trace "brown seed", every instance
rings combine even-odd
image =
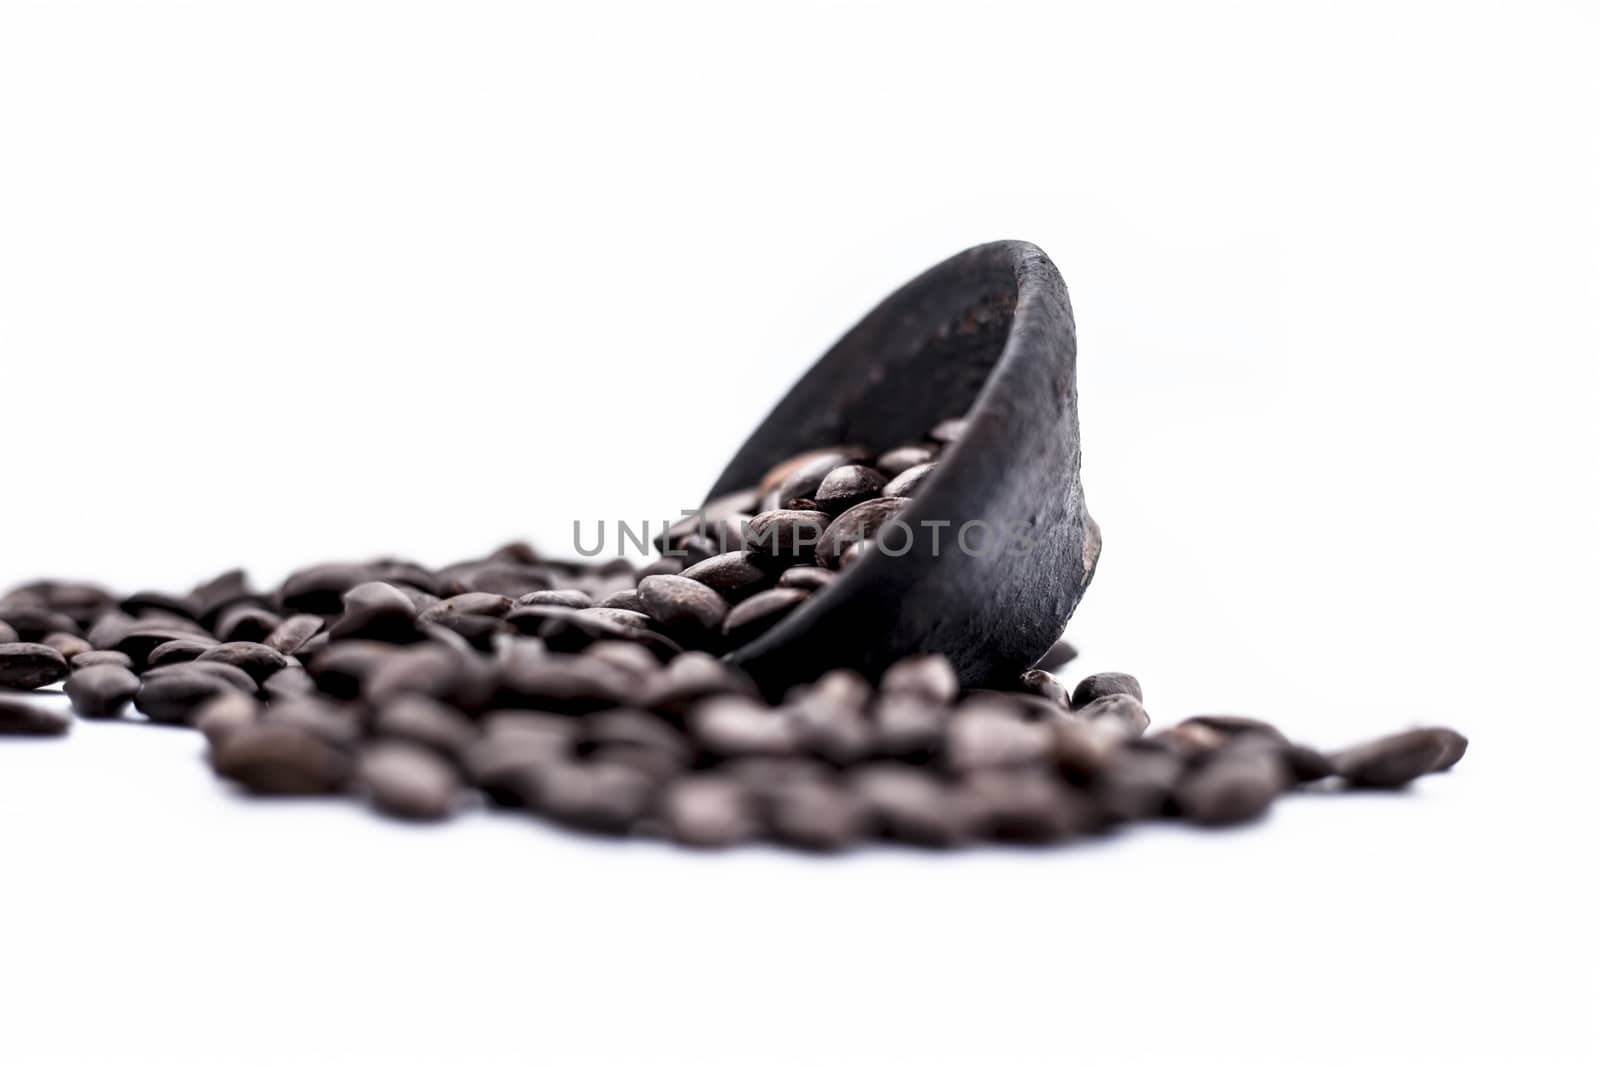
[[[871,826],[871,815],[864,801],[851,790],[825,779],[808,779],[788,783],[775,789],[770,797],[768,818],[774,839],[808,850],[830,852],[847,848],[864,835]]]
[[[728,602],[710,587],[694,579],[671,575],[656,575],[642,579],[638,588],[638,594],[645,612],[668,630],[719,631],[729,611]]]
[[[817,566],[798,566],[785,569],[778,577],[777,587],[802,589],[809,591],[818,591],[827,587],[838,579],[839,573]]]
[[[307,659],[307,669],[318,688],[336,699],[353,700],[360,696],[366,680],[385,659],[399,651],[397,647],[386,643],[367,641],[340,641],[331,643]],[[305,658],[308,649],[302,649],[301,658]]]
[[[639,677],[653,676],[662,669],[662,662],[645,646],[631,641],[613,640],[598,640],[586,647],[580,655],[600,658]]]
[[[67,660],[60,652],[46,645],[27,642],[9,642],[0,645],[0,689],[32,690],[48,686],[65,678],[69,672]]]
[[[0,620],[0,644],[10,644],[20,642],[20,636],[16,630],[8,623]]]
[[[1106,672],[1088,676],[1079,682],[1072,695],[1072,705],[1076,708],[1080,708],[1101,697],[1120,694],[1130,695],[1136,700],[1142,702],[1144,698],[1141,686],[1132,675],[1114,672]]]
[[[291,726],[315,735],[327,743],[343,750],[353,750],[362,733],[362,724],[358,713],[349,705],[337,704],[314,695],[283,700],[269,704],[261,714],[261,721]]]
[[[0,692],[0,736],[46,737],[64,735],[71,729],[72,717],[49,699]]]
[[[407,643],[415,639],[417,610],[411,598],[393,585],[382,582],[368,582],[351,588],[343,597],[343,614],[329,629],[330,639],[336,642],[351,639],[384,641],[392,643]]]
[[[800,748],[837,767],[845,767],[859,762],[872,753],[875,743],[874,730],[865,713],[872,694],[871,686],[862,676],[846,670],[834,670],[823,675],[816,683],[790,692],[780,711],[788,716]]]
[[[499,700],[504,706],[536,708],[561,712],[576,713],[627,704],[640,688],[633,672],[597,657],[553,653],[536,657],[521,657],[499,664]]]
[[[1112,750],[1094,779],[1094,793],[1107,816],[1114,821],[1150,819],[1160,816],[1172,802],[1175,790],[1185,771],[1185,761],[1181,756],[1161,746],[1142,742],[1118,746]]]
[[[724,622],[723,632],[731,642],[737,645],[747,643],[774,627],[805,601],[811,595],[804,590],[775,588],[757,594],[731,608]]]
[[[731,602],[737,602],[766,587],[770,582],[770,574],[755,563],[750,553],[741,550],[713,556],[684,569],[681,576],[704,584]]]
[[[451,764],[429,749],[402,741],[381,741],[364,748],[358,759],[356,779],[378,811],[400,818],[424,821],[434,821],[449,818],[457,808],[461,779]]]
[[[636,709],[619,708],[585,716],[582,721],[583,731],[579,752],[588,759],[627,765],[660,781],[675,777],[687,769],[693,760],[694,751],[681,732],[669,726],[657,717]]]
[[[229,642],[207,649],[198,657],[198,661],[225,663],[239,668],[251,676],[258,684],[289,665],[288,658],[265,644],[249,642]]]
[[[931,701],[917,691],[883,692],[874,707],[873,716],[876,737],[875,749],[881,755],[914,763],[924,763],[938,757],[943,751],[946,730],[951,712],[943,703]]]
[[[957,772],[972,772],[1001,767],[1010,767],[1043,762],[1051,752],[1052,736],[1045,724],[1025,721],[1008,712],[986,705],[969,708],[965,703],[957,709],[949,724],[946,758],[950,767]]]
[[[513,603],[515,607],[542,606],[552,606],[578,609],[593,606],[593,598],[587,593],[578,589],[549,589],[530,592],[516,599]]]
[[[502,618],[511,611],[516,602],[507,597],[488,593],[464,593],[445,599],[420,613],[419,622],[436,622],[445,617],[463,615]],[[587,597],[583,597],[585,603],[571,605],[577,607],[589,606]],[[548,595],[555,591],[543,591],[542,593],[529,595]]]
[[[677,842],[694,847],[709,848],[728,847],[751,839],[757,835],[759,828],[752,798],[748,790],[734,778],[716,774],[702,774],[681,779],[669,786],[662,798],[660,808],[667,832]]]
[[[823,512],[811,510],[788,510],[780,509],[757,514],[745,524],[745,546],[750,552],[782,562],[797,563],[808,562],[830,524],[830,517]]]
[[[891,765],[873,765],[861,769],[851,777],[851,786],[864,804],[879,834],[886,838],[929,847],[948,847],[960,842],[963,835],[964,822],[952,791],[932,775],[911,768]]]
[[[257,606],[246,604],[228,608],[222,612],[214,632],[218,640],[225,642],[236,642],[241,641],[262,642],[283,622],[277,614]]]
[[[1189,821],[1203,825],[1229,825],[1249,821],[1261,816],[1288,784],[1283,766],[1272,752],[1251,747],[1242,749],[1225,749],[1181,780],[1175,792],[1176,809]]]
[[[646,613],[642,598],[636,588],[629,588],[611,593],[597,602],[596,607],[610,609],[620,609],[639,614]]]
[[[152,649],[146,658],[146,668],[153,668],[197,661],[203,653],[216,645],[213,639],[193,637],[195,638],[181,638],[163,643]]]
[[[1150,716],[1142,704],[1136,697],[1120,693],[1113,693],[1095,699],[1075,710],[1074,714],[1085,721],[1113,724],[1122,729],[1128,737],[1138,737],[1149,727]]]
[[[762,704],[744,697],[720,695],[705,699],[694,708],[690,721],[693,737],[704,750],[718,757],[728,759],[752,756],[786,756],[796,752],[797,742],[794,725],[789,718]]]
[[[797,471],[809,465],[828,464],[835,465],[866,460],[872,454],[866,449],[854,446],[838,447],[812,450],[792,456],[776,465],[764,474],[758,485],[759,492],[766,493],[776,490]]]
[[[485,720],[483,733],[468,749],[465,761],[469,780],[483,791],[491,803],[504,807],[521,807],[533,804],[540,776],[550,767],[564,762],[572,756],[578,730],[572,719],[530,712],[498,713]]]
[[[86,669],[95,666],[111,665],[118,666],[131,670],[133,666],[132,660],[125,654],[110,650],[94,650],[78,655],[72,660],[71,665],[74,670]]]
[[[929,439],[946,445],[956,442],[964,435],[968,427],[968,421],[964,418],[954,418],[944,420],[935,425],[928,433]]]
[[[39,642],[61,653],[63,657],[71,661],[81,654],[92,650],[92,646],[84,639],[74,634],[56,632],[46,636]]]
[[[333,563],[311,567],[291,575],[280,588],[278,598],[284,608],[292,612],[320,615],[337,615],[343,608],[342,596],[349,590],[373,578],[372,569],[364,564]]]
[[[873,537],[886,522],[892,521],[906,503],[903,499],[874,499],[863,502],[843,512],[828,525],[816,549],[816,562],[824,567],[839,568],[841,555],[854,544]]]
[[[893,478],[882,488],[881,495],[886,498],[908,498],[917,494],[926,480],[931,476],[938,467],[938,463],[928,462],[905,470]]]
[[[1446,728],[1417,728],[1388,736],[1346,749],[1333,755],[1330,759],[1336,772],[1352,785],[1368,788],[1391,789],[1400,787],[1422,775],[1454,766],[1465,752],[1467,741],[1461,734]]]
[[[193,717],[193,724],[205,737],[209,745],[214,748],[222,743],[223,739],[234,731],[257,721],[262,710],[258,701],[244,693],[233,691],[213,698],[200,707]]]
[[[217,774],[236,782],[252,792],[268,795],[320,795],[343,791],[351,771],[349,757],[317,735],[289,723],[262,721],[242,726],[224,735],[212,754],[212,765]]]
[[[1054,675],[1044,670],[1034,669],[1023,672],[1019,679],[1019,685],[1022,690],[1044,698],[1066,710],[1069,706],[1070,702],[1066,689]]]
[[[423,694],[412,693],[400,696],[381,707],[373,719],[373,732],[379,736],[420,744],[453,759],[462,760],[479,734],[471,721],[459,711]]]
[[[858,504],[881,495],[886,483],[884,476],[871,467],[859,465],[847,465],[833,469],[822,480],[812,497],[818,509],[832,515],[837,515]]]
[[[322,631],[325,622],[321,616],[305,614],[288,616],[261,643],[286,656],[295,655],[302,651],[306,643]]]
[[[467,646],[465,650],[434,641],[400,650],[379,660],[361,682],[361,695],[370,703],[381,706],[403,694],[424,694],[467,710],[475,710],[488,704],[496,692],[497,681],[493,669]]]
[[[1060,772],[1070,781],[1081,784],[1095,780],[1127,739],[1122,729],[1104,724],[1090,723],[1075,717],[1058,715],[1044,721],[1051,734],[1051,757]]]
[[[16,633],[21,643],[36,643],[49,634],[57,632],[74,633],[78,626],[71,617],[43,606],[20,604],[0,604],[0,622]]]
[[[212,671],[201,669],[196,664],[184,663],[157,668],[146,673],[134,702],[137,709],[152,721],[165,724],[186,724],[199,707],[216,697],[241,689],[236,684]]]
[[[934,703],[947,704],[954,700],[960,689],[959,679],[950,661],[941,654],[927,654],[903,658],[884,671],[879,687],[883,693],[904,693],[916,695]]]
[[[108,718],[120,715],[140,688],[140,678],[124,667],[108,664],[88,667],[76,671],[67,679],[64,689],[78,715],[90,718]]]
[[[968,834],[999,840],[1036,843],[1048,842],[1091,829],[1099,824],[1100,818],[1092,803],[1080,794],[1043,773],[1025,770],[990,770],[967,777],[958,788],[956,796]]]
[[[544,768],[537,778],[534,799],[534,809],[567,826],[598,833],[624,834],[650,812],[657,784],[650,776],[632,767],[614,763],[557,763]]]
[[[720,694],[742,695],[753,699],[758,696],[755,685],[746,674],[703,652],[689,651],[672,659],[663,671],[651,678],[641,702],[675,720],[681,720],[695,703],[705,697]]]
[[[874,464],[881,473],[891,479],[914,467],[932,462],[937,458],[938,450],[935,446],[917,444],[898,447],[882,454]]]
[[[317,693],[317,688],[309,673],[303,667],[291,666],[270,676],[261,686],[261,692],[264,699],[271,701],[277,701]]]

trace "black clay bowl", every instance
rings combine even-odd
[[[1075,364],[1075,325],[1065,283],[1043,251],[1027,242],[998,242],[969,249],[925,272],[891,295],[827,352],[778,404],[722,473],[707,499],[757,483],[770,467],[802,450],[855,443],[879,452],[919,438],[941,420],[966,415],[969,426],[899,517],[913,536],[894,531],[897,555],[868,550],[833,583],[759,638],[729,654],[773,693],[832,667],[852,667],[874,678],[896,659],[918,652],[943,652],[969,686],[1004,683],[1036,662],[1060,636],[1093,574],[1100,548],[1099,530],[1086,510],[1081,483]],[[951,543],[956,533],[968,523],[972,552]]]

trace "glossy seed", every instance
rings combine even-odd
[[[359,755],[355,779],[378,811],[399,818],[422,821],[435,821],[449,818],[457,808],[460,785],[459,775],[450,763],[429,749],[402,741],[382,741],[369,746]]]
[[[917,495],[923,484],[933,473],[938,468],[938,464],[930,462],[906,469],[886,483],[881,490],[881,496],[888,498],[907,498]]]
[[[64,689],[77,714],[90,718],[108,718],[120,715],[130,703],[140,687],[140,679],[127,668],[112,664],[77,669],[67,680]]]
[[[1444,728],[1418,728],[1398,733],[1346,749],[1333,755],[1330,760],[1336,772],[1352,785],[1368,788],[1387,789],[1398,788],[1425,774],[1450,768],[1461,758],[1467,746],[1466,738],[1455,731]]]
[[[1095,699],[1075,710],[1074,714],[1086,721],[1114,725],[1124,731],[1127,736],[1136,737],[1144,733],[1150,723],[1150,717],[1143,705],[1136,697],[1122,693],[1112,693]]]
[[[681,577],[701,582],[733,604],[759,591],[771,583],[768,571],[757,565],[750,554],[742,550],[716,555],[685,568],[681,573]]]
[[[66,658],[58,651],[45,645],[28,642],[9,642],[0,645],[0,689],[31,690],[54,684],[67,676],[69,668]]]
[[[824,567],[839,568],[841,555],[855,544],[874,537],[884,524],[892,521],[907,502],[902,499],[873,499],[846,510],[829,524],[816,548],[816,562]]]
[[[701,774],[681,779],[668,788],[661,802],[661,814],[668,834],[678,843],[701,848],[724,848],[752,839],[760,831],[750,791],[734,778],[713,774]]]
[[[53,701],[46,698],[27,696],[0,691],[0,736],[47,737],[64,735],[71,729],[72,719]]]
[[[954,700],[960,689],[959,679],[953,666],[947,658],[939,654],[928,654],[903,658],[886,670],[880,682],[880,688],[885,693],[904,693],[916,695],[934,703],[947,704]]]
[[[352,768],[347,756],[317,735],[289,723],[263,721],[242,726],[226,734],[213,750],[211,764],[217,774],[235,782],[252,792],[269,795],[319,795],[344,791]]]
[[[1091,675],[1081,680],[1073,691],[1071,704],[1076,708],[1080,708],[1101,697],[1120,694],[1129,695],[1142,703],[1144,697],[1141,686],[1136,678],[1129,674],[1113,672],[1106,672]]]
[[[822,481],[811,498],[818,509],[832,515],[837,515],[858,504],[880,496],[886,484],[884,476],[871,467],[859,465],[847,465],[832,470]]]
[[[1219,826],[1246,822],[1260,817],[1288,784],[1282,763],[1266,750],[1252,748],[1237,751],[1224,750],[1183,779],[1175,790],[1176,809],[1188,820],[1197,824]]]
[[[679,630],[718,631],[729,612],[729,603],[710,587],[699,581],[679,575],[654,575],[641,580],[637,591],[644,611],[669,631]]]
[[[874,465],[882,474],[891,479],[914,467],[929,463],[935,460],[938,454],[937,446],[919,445],[902,446],[888,451],[879,456]]]
[[[325,624],[321,616],[304,614],[287,617],[269,634],[263,639],[262,644],[286,656],[295,655],[301,651],[306,643],[322,631]]]
[[[745,644],[774,627],[808,598],[810,594],[802,589],[776,588],[755,595],[733,607],[726,616],[723,629],[725,635],[734,644]]]
[[[758,513],[745,524],[745,545],[748,550],[763,557],[790,564],[809,562],[830,523],[830,515],[814,510],[780,510]]]

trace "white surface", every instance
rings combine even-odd
[[[1595,15],[1577,5],[1226,6],[816,6],[806,14],[653,6],[581,13],[519,5],[280,5],[8,5],[0,9],[0,375],[7,485],[0,518],[0,586],[50,572],[134,585],[183,585],[240,561],[270,582],[299,562],[392,550],[439,564],[523,534],[561,550],[575,518],[663,516],[694,502],[738,440],[818,352],[892,286],[968,243],[1014,235],[1045,246],[1066,274],[1078,314],[1086,491],[1107,536],[1100,575],[1070,630],[1092,668],[1138,672],[1159,720],[1217,708],[1267,716],[1307,740],[1331,744],[1422,720],[1459,725],[1473,740],[1461,768],[1400,797],[1294,798],[1257,829],[1222,835],[1160,830],[1043,854],[692,857],[649,845],[596,844],[485,816],[433,832],[399,829],[337,804],[236,804],[196,761],[197,737],[131,725],[83,725],[68,743],[0,744],[0,1064],[727,1063],[1567,1063],[1594,1059],[1593,813],[1596,385],[1600,159]]]

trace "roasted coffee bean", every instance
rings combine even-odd
[[[509,613],[515,604],[511,598],[489,593],[463,593],[442,601],[419,614],[419,622],[437,622],[446,617],[463,615],[502,618]],[[571,605],[577,607],[588,606],[587,602]],[[529,595],[550,595],[551,590],[541,594]]]
[[[867,450],[857,446],[841,446],[812,450],[795,455],[779,463],[765,473],[756,488],[761,494],[776,490],[795,473],[803,468],[821,466],[832,467],[848,463],[865,461],[872,454]]]
[[[471,720],[455,708],[422,694],[413,693],[399,696],[381,707],[373,718],[373,732],[379,736],[420,744],[455,760],[463,760],[477,736],[477,731]]]
[[[46,737],[64,735],[71,729],[72,719],[55,702],[45,698],[0,692],[0,736]]]
[[[1091,723],[1076,717],[1059,715],[1046,720],[1044,724],[1051,734],[1051,758],[1057,768],[1069,781],[1079,784],[1092,781],[1101,774],[1118,749],[1129,740],[1122,728],[1102,723]]]
[[[504,807],[522,807],[534,804],[540,776],[549,768],[565,762],[573,756],[578,729],[574,722],[557,716],[526,712],[498,714],[485,720],[482,734],[467,751],[465,762],[469,780],[484,792],[491,803]]]
[[[947,446],[959,440],[966,432],[968,424],[966,418],[953,418],[944,420],[935,425],[928,433],[928,438],[933,441]]]
[[[930,463],[937,459],[938,449],[933,446],[917,444],[898,447],[880,455],[873,465],[885,476],[891,479],[914,467]]]
[[[544,768],[537,778],[534,802],[535,809],[565,826],[597,833],[624,834],[648,814],[652,806],[658,783],[645,773],[622,763],[557,763]]]
[[[693,738],[707,752],[724,760],[754,756],[787,756],[797,751],[797,739],[794,724],[790,718],[763,704],[745,697],[720,695],[706,698],[695,707],[689,720]]]
[[[1188,820],[1197,824],[1217,826],[1246,822],[1260,817],[1288,784],[1282,763],[1271,751],[1253,747],[1224,749],[1180,781],[1174,794],[1177,810]]]
[[[1093,674],[1081,680],[1073,691],[1071,703],[1074,708],[1081,708],[1101,697],[1120,694],[1132,696],[1136,700],[1142,702],[1144,698],[1142,689],[1136,678],[1128,674],[1112,672]]]
[[[78,628],[74,620],[65,614],[44,607],[19,604],[0,605],[0,622],[5,624],[18,635],[18,642],[7,643],[37,643],[53,632],[75,633]]]
[[[317,693],[317,687],[308,671],[301,667],[291,666],[268,677],[261,685],[261,693],[265,700],[276,701]]]
[[[975,707],[962,704],[951,718],[948,731],[946,758],[951,769],[961,773],[1042,763],[1052,751],[1052,738],[1049,728],[1040,723],[1024,721],[1012,714],[986,704]]]
[[[382,741],[369,746],[358,757],[356,780],[378,811],[399,818],[423,821],[435,821],[449,818],[457,810],[460,785],[459,775],[450,763],[427,748],[401,741]]]
[[[667,833],[678,843],[701,848],[719,848],[732,846],[754,838],[759,834],[759,824],[753,800],[748,789],[732,777],[719,774],[701,774],[680,779],[668,786],[660,802],[660,812]]]
[[[883,692],[874,707],[875,747],[878,754],[912,763],[925,763],[938,758],[943,751],[947,727],[951,712],[942,702],[933,702],[917,691]]]
[[[863,799],[850,789],[826,779],[792,781],[774,790],[769,802],[768,818],[773,836],[778,840],[806,850],[825,852],[839,851],[857,842],[871,828],[871,813]]]
[[[714,524],[734,516],[749,514],[757,510],[761,492],[753,488],[724,495],[709,501],[698,511],[685,515],[668,525],[665,531],[653,541],[659,552],[680,545],[687,538],[703,533]]]
[[[588,758],[630,766],[660,781],[677,776],[692,764],[694,756],[693,748],[680,732],[668,726],[658,718],[636,709],[620,708],[584,717],[579,753]]]
[[[1304,745],[1292,743],[1281,749],[1280,753],[1289,776],[1298,784],[1307,784],[1331,777],[1336,773],[1332,760],[1327,756],[1316,750]]]
[[[152,721],[165,724],[186,724],[200,706],[214,698],[240,689],[228,680],[210,671],[199,669],[193,664],[176,664],[147,672],[134,700],[135,707]]]
[[[658,575],[642,578],[636,594],[644,611],[669,632],[718,632],[729,612],[729,603],[708,586],[696,580],[679,576]]]
[[[587,593],[581,590],[571,588],[540,590],[526,594],[513,601],[514,607],[540,606],[554,606],[575,609],[593,606],[593,598]]]
[[[783,570],[777,579],[778,588],[792,588],[810,591],[819,591],[836,581],[839,576],[837,572],[816,566],[797,566]]]
[[[152,649],[146,658],[146,668],[153,668],[191,662],[199,659],[202,654],[215,646],[217,641],[207,638],[180,638],[159,645]]]
[[[373,578],[372,569],[365,565],[337,563],[316,566],[297,572],[285,580],[278,593],[278,600],[289,612],[319,615],[337,615],[343,608],[343,595],[351,589]]]
[[[972,836],[1027,843],[1044,843],[1093,829],[1101,819],[1090,800],[1043,773],[1029,770],[990,770],[967,777],[958,788],[956,798],[966,832]]]
[[[712,589],[731,603],[735,603],[767,587],[772,582],[768,572],[756,564],[749,553],[741,550],[713,556],[683,569],[681,576],[701,583]]]
[[[1260,738],[1287,746],[1288,740],[1277,727],[1261,720],[1239,716],[1219,715],[1191,716],[1179,724],[1177,728],[1192,726],[1207,729],[1227,740],[1246,737]]]
[[[251,792],[270,795],[321,795],[343,791],[351,774],[351,762],[344,753],[315,734],[287,722],[269,722],[264,720],[241,726],[225,733],[212,752],[211,763],[216,773],[239,784]]]
[[[296,655],[304,649],[305,644],[322,631],[325,624],[322,617],[307,614],[289,616],[260,643],[286,656]]]
[[[822,566],[837,569],[842,555],[854,544],[874,537],[885,524],[893,520],[906,503],[903,499],[872,499],[857,505],[843,512],[827,526],[816,549],[816,562]]]
[[[859,465],[849,465],[836,468],[827,474],[811,498],[818,509],[832,515],[837,515],[856,505],[881,495],[887,481],[883,475],[871,467]]]
[[[15,629],[5,622],[0,621],[0,644],[11,644],[20,642],[20,636]]]
[[[250,589],[247,576],[243,570],[232,569],[198,585],[185,598],[194,608],[195,618],[203,623],[215,622],[224,608],[244,600],[255,598]]]
[[[640,579],[655,575],[674,575],[679,574],[689,565],[686,559],[674,556],[664,556],[653,561],[639,572]]]
[[[154,614],[177,616],[197,622],[200,614],[196,603],[187,597],[147,589],[124,598],[119,605],[121,611],[135,617],[143,617]]]
[[[581,655],[601,658],[632,673],[637,677],[653,676],[662,669],[662,662],[645,646],[634,642],[614,640],[598,640],[586,647]]]
[[[259,691],[259,686],[250,675],[234,665],[217,662],[197,661],[149,669],[143,676],[145,680],[157,678],[176,673],[203,673],[219,678],[239,690],[254,695]]]
[[[287,657],[266,645],[248,642],[228,642],[205,650],[197,659],[202,662],[216,662],[230,664],[246,672],[259,684],[275,673],[289,666]]]
[[[340,641],[330,643],[307,661],[306,667],[318,688],[336,699],[353,700],[360,696],[366,680],[386,658],[400,652],[397,647],[386,643],[367,641]]]
[[[1354,786],[1382,789],[1398,788],[1427,773],[1448,769],[1464,755],[1467,745],[1466,737],[1448,728],[1417,728],[1388,736],[1335,753],[1330,759],[1337,774]]]
[[[1107,754],[1101,767],[1093,776],[1094,794],[1106,816],[1114,822],[1158,818],[1173,803],[1174,793],[1185,772],[1185,759],[1159,744],[1133,743],[1118,746]]]
[[[723,632],[734,645],[745,644],[773,628],[811,595],[803,589],[775,589],[756,594],[731,608],[724,621]]]
[[[751,552],[789,565],[809,562],[831,520],[828,514],[813,510],[780,510],[758,513],[745,524],[745,548]]]
[[[875,732],[865,713],[873,693],[870,684],[861,676],[847,670],[835,670],[827,673],[815,683],[790,693],[780,711],[788,716],[799,747],[834,766],[845,767],[859,762],[874,752]]]
[[[1019,689],[1044,698],[1065,710],[1070,706],[1070,700],[1067,692],[1058,679],[1049,672],[1037,669],[1033,669],[1023,672],[1019,679]]]
[[[852,776],[851,786],[864,805],[879,835],[894,840],[930,847],[950,847],[962,841],[965,822],[953,792],[943,783],[928,773],[907,767],[891,765],[873,765],[861,769]]]
[[[34,690],[61,681],[70,672],[67,660],[59,651],[44,645],[26,642],[0,643],[0,689]]]
[[[928,654],[903,658],[885,671],[880,682],[880,690],[886,694],[911,694],[937,704],[948,704],[954,700],[960,689],[959,679],[950,661],[941,654]]]
[[[619,609],[640,614],[646,613],[643,601],[637,588],[630,588],[612,593],[597,602],[595,607],[609,609]]]
[[[1113,693],[1092,700],[1076,709],[1074,714],[1085,721],[1115,724],[1131,737],[1138,737],[1148,728],[1150,721],[1149,714],[1137,698],[1123,693]]]
[[[211,698],[195,712],[192,718],[192,725],[204,735],[209,745],[214,749],[231,733],[258,720],[263,709],[257,700],[241,692],[233,691]]]
[[[393,585],[382,582],[367,582],[350,589],[343,597],[344,613],[329,629],[330,639],[335,642],[347,640],[371,640],[399,644],[411,643],[417,636],[416,623],[418,612],[410,597]]]
[[[56,632],[45,636],[40,643],[56,650],[65,658],[70,661],[74,660],[76,656],[92,650],[92,646],[84,639],[74,634]]]
[[[133,666],[132,659],[122,653],[109,650],[93,650],[74,657],[71,662],[72,669],[76,671],[96,666],[112,665],[131,670]]]
[[[849,464],[837,453],[823,455],[797,468],[777,487],[776,498],[781,508],[796,508],[798,501],[813,501],[822,483],[831,472]]]
[[[498,683],[494,670],[471,651],[447,647],[437,641],[401,649],[379,660],[362,679],[361,694],[367,701],[380,706],[404,694],[423,694],[470,711],[485,707],[495,695]]]
[[[930,462],[906,469],[886,483],[879,494],[886,498],[908,498],[917,494],[926,480],[931,476],[938,467],[937,463]]]
[[[316,695],[280,700],[267,706],[260,716],[261,721],[291,726],[315,735],[329,744],[344,750],[353,750],[362,733],[362,723],[358,713],[349,705],[335,703]]]
[[[742,672],[703,652],[690,651],[674,658],[648,684],[642,702],[674,721],[681,721],[693,705],[703,698],[720,694],[738,695],[756,699],[759,695],[753,681]]]
[[[283,621],[277,614],[257,606],[247,604],[229,607],[222,612],[214,630],[215,635],[221,642],[263,642]]]
[[[120,715],[140,689],[140,678],[124,667],[115,665],[89,666],[76,671],[67,679],[64,689],[78,715],[91,718],[108,718]]]
[[[498,673],[498,700],[502,706],[532,708],[574,714],[627,704],[639,688],[633,673],[601,658],[578,655],[549,654],[536,658],[521,658],[500,663]]]

